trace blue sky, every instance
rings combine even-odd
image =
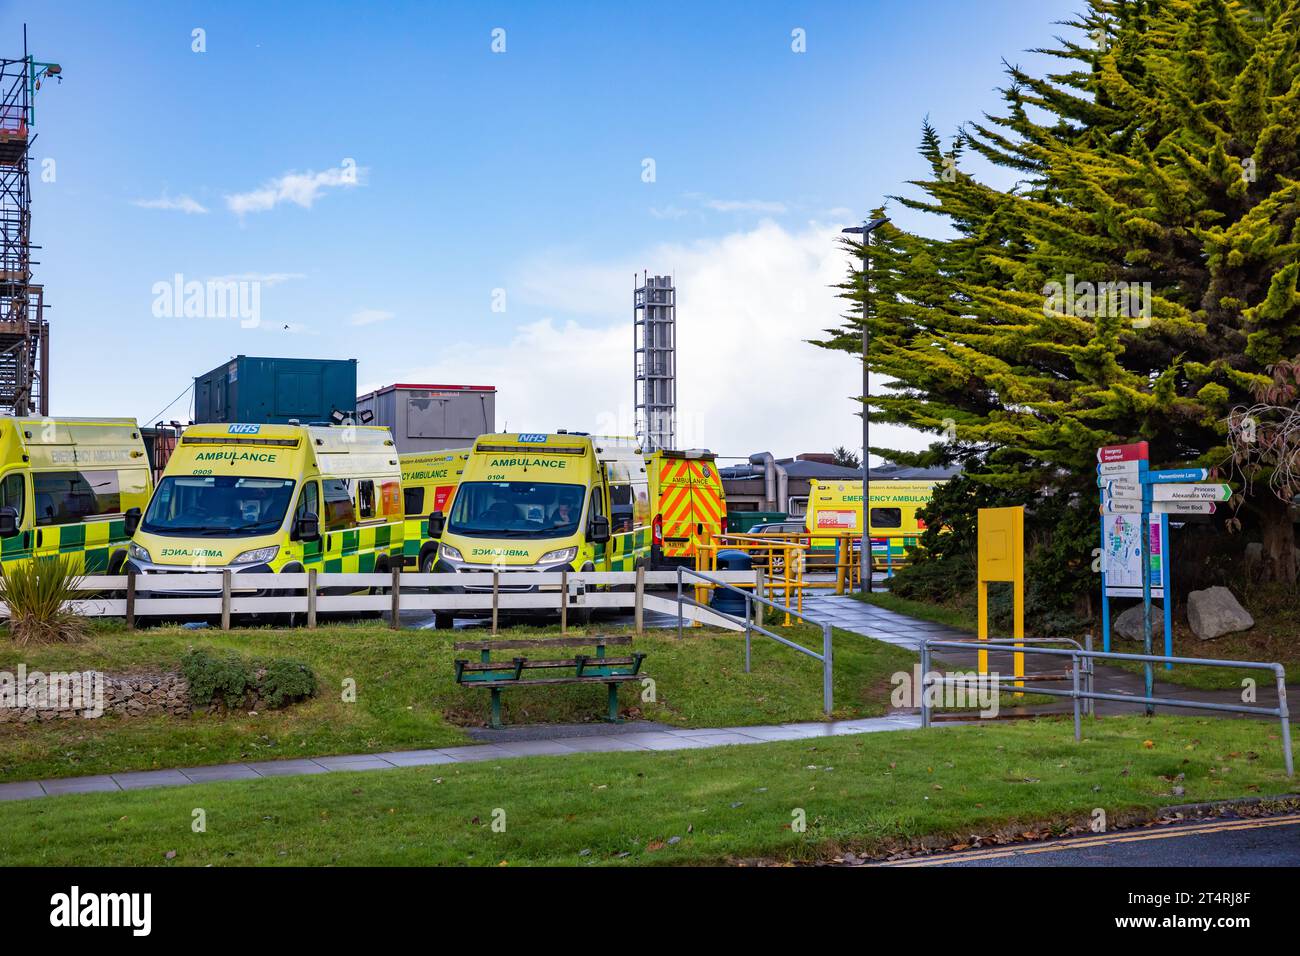
[[[34,180],[34,231],[52,326],[52,412],[153,416],[203,372],[238,353],[358,359],[362,385],[418,380],[496,384],[500,424],[516,429],[627,428],[631,412],[631,288],[634,269],[676,273],[679,282],[680,406],[686,440],[737,456],[765,448],[782,455],[858,444],[853,360],[800,343],[836,321],[837,304],[826,287],[844,272],[837,230],[925,173],[915,150],[924,116],[948,135],[963,121],[997,108],[1002,58],[1030,65],[1078,2],[817,2],[813,3],[58,3],[0,4],[0,42],[9,57],[19,55],[24,21],[35,57],[61,63],[65,80],[39,91],[33,170],[53,158],[55,181]],[[152,287],[180,273],[187,281],[239,275],[262,281],[259,327],[217,318],[158,318]],[[203,29],[206,52],[192,51],[194,29]],[[794,30],[804,30],[806,53],[792,50]],[[505,53],[491,50],[497,28],[504,30]],[[341,172],[350,159],[358,171],[354,184]],[[187,417],[185,400],[166,417]],[[925,440],[895,433],[901,445]]]

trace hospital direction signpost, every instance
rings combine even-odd
[[[1171,556],[1169,550],[1169,514],[1213,514],[1218,502],[1227,502],[1233,493],[1227,484],[1203,483],[1210,476],[1205,468],[1149,469],[1149,445],[1145,442],[1100,447],[1097,453],[1098,486],[1100,493],[1103,650],[1110,651],[1110,597],[1141,597],[1143,601],[1143,654],[1152,654],[1151,598],[1163,601],[1164,656],[1172,656],[1172,615]],[[1146,696],[1153,697],[1153,671],[1149,661],[1144,665]],[[1147,705],[1147,714],[1153,713],[1152,705]]]

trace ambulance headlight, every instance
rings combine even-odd
[[[152,563],[151,555],[145,548],[133,542],[128,546],[128,554],[130,558],[148,563]]]
[[[440,546],[439,556],[454,561],[464,561],[463,555],[458,549],[451,545],[443,542]]]
[[[539,559],[538,564],[568,563],[572,561],[576,558],[578,550],[576,546],[571,546],[566,548],[551,551],[546,553]]]
[[[278,553],[279,545],[245,551],[230,561],[232,565],[267,563],[274,559]]]

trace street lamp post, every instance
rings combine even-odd
[[[841,233],[861,236],[862,252],[863,297],[862,302],[862,392],[863,396],[862,417],[862,520],[860,550],[860,589],[862,593],[869,593],[872,573],[869,533],[869,409],[868,405],[869,387],[869,375],[867,361],[869,342],[869,330],[868,319],[870,312],[868,304],[870,296],[870,254],[871,232],[889,221],[886,216],[864,221],[863,225],[844,228]]]

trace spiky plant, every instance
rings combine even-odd
[[[81,578],[70,559],[63,557],[46,557],[16,562],[0,571],[0,600],[8,610],[9,630],[14,642],[19,645],[69,642],[81,639],[86,632],[86,619],[71,609],[71,602],[80,598]]]

